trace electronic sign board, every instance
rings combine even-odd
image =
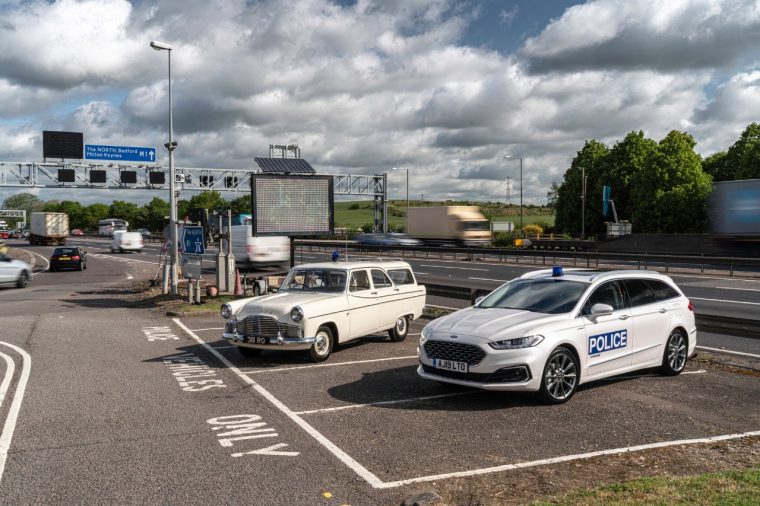
[[[274,235],[297,236],[332,234],[334,230],[334,201],[332,176],[320,175],[291,175],[255,174],[251,176],[253,217],[252,235]]]
[[[79,159],[83,159],[83,134],[80,132],[43,131],[43,158]]]

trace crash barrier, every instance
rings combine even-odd
[[[462,261],[488,261],[547,267],[557,264],[561,264],[567,267],[590,268],[595,269],[607,264],[616,264],[622,268],[648,269],[652,268],[663,269],[666,274],[672,269],[688,269],[700,272],[725,272],[730,278],[739,275],[760,275],[760,258],[750,258],[723,256],[683,255],[668,255],[662,254],[573,251],[525,250],[501,248],[483,248],[432,246],[375,246],[341,241],[296,240],[296,247],[304,251],[320,251],[326,248],[330,251],[338,249],[343,257],[346,250],[349,254],[365,256],[373,254],[414,259],[432,259]]]

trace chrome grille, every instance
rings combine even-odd
[[[300,327],[296,325],[282,324],[274,318],[262,316],[249,316],[237,322],[236,327],[237,332],[246,337],[261,337],[276,338],[279,332],[282,337],[289,337],[293,338],[300,337],[299,333]]]
[[[457,361],[458,362],[464,362],[470,365],[477,365],[486,355],[485,351],[478,347],[473,345],[454,342],[430,340],[423,345],[426,353],[429,358]]]

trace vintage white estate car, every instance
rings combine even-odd
[[[374,261],[307,264],[293,267],[276,293],[232,301],[221,306],[221,314],[226,320],[223,337],[234,344],[243,356],[256,356],[263,350],[307,350],[314,361],[321,362],[328,358],[336,344],[381,331],[387,330],[393,342],[406,339],[409,321],[421,316],[426,297],[425,287],[417,284],[410,265],[402,261]]]
[[[660,367],[665,375],[677,375],[683,370],[696,345],[696,328],[692,304],[668,276],[650,271],[598,271],[556,268],[528,273],[501,286],[471,307],[430,322],[421,332],[418,374],[426,379],[492,390],[517,391],[537,391],[543,400],[550,403],[561,403],[570,399],[580,384],[643,368]]]

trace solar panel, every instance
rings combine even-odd
[[[307,162],[303,159],[287,158],[260,158],[258,157],[254,159],[264,173],[295,174],[315,174],[314,168]]]

